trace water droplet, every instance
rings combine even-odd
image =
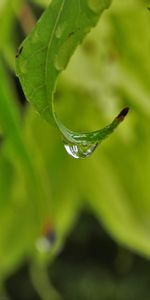
[[[74,52],[73,51],[75,46],[72,37],[68,37],[66,41],[63,44],[58,51],[58,52],[55,57],[54,63],[55,67],[58,71],[60,71],[64,70],[68,62],[70,57],[70,53]]]
[[[98,144],[99,143],[89,143],[75,144],[68,142],[64,142],[64,146],[68,154],[76,159],[81,158],[83,159],[90,156],[95,150]]]

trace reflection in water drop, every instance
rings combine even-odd
[[[68,154],[73,157],[77,159],[79,158],[83,158],[83,159],[91,155],[95,150],[98,144],[99,143],[91,144],[92,143],[84,145],[83,144],[77,145],[79,144],[66,143],[65,141],[64,146]]]

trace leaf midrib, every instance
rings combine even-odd
[[[51,34],[49,40],[46,54],[45,67],[45,74],[44,78],[45,76],[44,82],[45,80],[46,92],[46,100],[48,104],[48,108],[49,107],[48,94],[47,77],[48,79],[48,63],[49,53],[53,40],[56,28],[60,19],[62,13],[66,0],[63,0],[61,4],[60,8],[58,12],[58,14],[56,18],[56,23],[55,21],[54,26]]]

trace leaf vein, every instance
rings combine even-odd
[[[45,78],[46,94],[46,100],[48,100],[48,89],[47,85],[48,69],[48,60],[50,48],[52,44],[56,28],[62,13],[66,0],[63,0],[61,5],[60,8],[60,9],[57,16],[56,21],[54,24],[53,30],[50,36],[49,42],[48,44],[46,57],[45,64]]]

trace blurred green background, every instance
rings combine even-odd
[[[150,299],[149,281],[150,271],[150,162],[150,32],[150,22],[149,1],[139,0],[113,0],[112,5],[102,16],[98,25],[91,32],[74,54],[67,68],[60,77],[55,95],[55,105],[60,118],[68,128],[81,131],[92,131],[104,126],[125,106],[130,106],[130,113],[124,122],[111,137],[102,144],[90,158],[83,160],[75,160],[66,153],[57,130],[45,122],[26,101],[15,73],[15,57],[19,44],[30,31],[46,6],[51,1],[0,0],[0,169],[0,299],[34,299],[53,300],[66,299],[119,300]]]

